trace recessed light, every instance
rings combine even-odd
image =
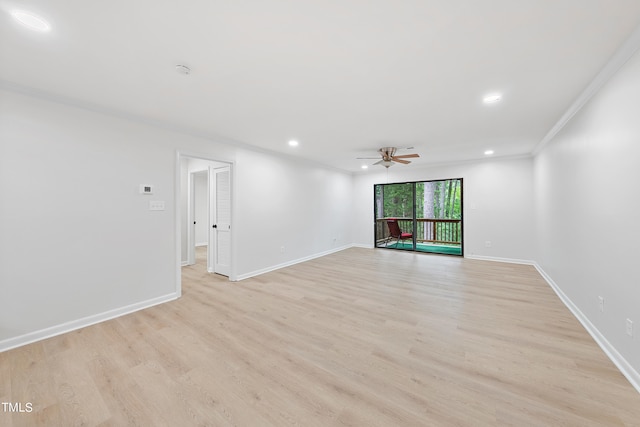
[[[10,13],[16,20],[24,26],[35,31],[46,32],[50,30],[50,24],[46,20],[39,16],[30,12],[18,10],[15,10]]]
[[[364,169],[368,169],[368,165],[362,165],[361,168]]]
[[[298,146],[299,144],[300,143],[296,140],[291,140],[288,142],[289,146],[294,147]]]
[[[495,154],[494,153],[494,151],[492,150],[487,150],[483,153],[488,156]]]
[[[498,93],[494,94],[487,95],[483,98],[483,102],[486,104],[490,104],[495,103],[500,101],[502,97],[501,94],[496,94]]]

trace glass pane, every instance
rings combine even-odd
[[[379,185],[375,187],[376,205],[376,246],[397,249],[410,250],[414,249],[413,233],[414,217],[413,219],[414,203],[414,183],[405,183],[403,184],[393,184]]]
[[[416,238],[417,242],[416,251],[458,255],[462,255],[462,183],[461,179],[437,181],[421,182],[416,184],[416,205],[417,219]]]

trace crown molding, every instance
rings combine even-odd
[[[545,136],[534,148],[532,152],[534,156],[541,152],[542,150],[571,120],[628,61],[640,48],[640,26],[638,26],[618,49],[609,60],[592,81],[583,91]]]

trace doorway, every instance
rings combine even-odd
[[[375,239],[375,247],[390,249],[463,256],[463,211],[462,207],[463,183],[462,178],[452,179],[374,185]]]
[[[177,199],[178,237],[178,253],[181,267],[197,264],[197,254],[206,253],[207,272],[225,276],[232,280],[232,231],[231,227],[232,219],[232,163],[195,156],[178,154],[177,188],[179,192]],[[178,279],[181,284],[181,268],[179,268]]]

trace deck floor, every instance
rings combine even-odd
[[[462,250],[461,246],[447,245],[441,245],[435,244],[423,243],[417,242],[415,251],[420,252],[453,255],[462,255]],[[398,245],[394,242],[389,242],[386,246],[383,244],[377,247],[384,248],[403,250],[413,250],[413,244],[408,242],[400,242]]]

